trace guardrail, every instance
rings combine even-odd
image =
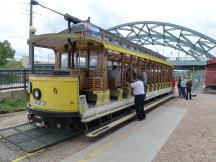
[[[32,73],[31,70],[27,69],[1,69],[0,72],[0,90],[14,89],[21,88],[25,88],[27,87],[28,75]],[[52,73],[52,70],[35,70],[35,73],[44,74],[48,74]]]
[[[166,60],[171,61],[179,61],[192,60],[205,61],[207,61],[209,59],[201,57],[196,59],[193,57],[170,57]]]

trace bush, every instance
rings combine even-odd
[[[13,99],[5,98],[7,99],[2,99],[0,102],[0,113],[8,113],[13,112],[26,110],[25,109],[27,103],[26,100],[22,99]]]

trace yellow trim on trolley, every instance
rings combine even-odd
[[[85,36],[78,34],[43,34],[45,35],[41,35],[35,36],[28,40],[29,45],[31,42],[37,46],[37,42],[46,38],[56,37],[61,38],[74,38],[76,40],[86,39],[90,40],[103,44],[106,49],[114,50],[119,52],[135,56],[140,57],[163,64],[170,66],[174,66],[172,64],[168,62],[147,54],[145,54],[131,50],[123,48],[123,47],[118,46],[108,43],[105,41],[95,38],[87,36]],[[43,47],[47,47],[47,48],[49,47],[45,46]],[[40,44],[39,46],[41,46]]]
[[[135,56],[140,57],[153,61],[161,63],[169,66],[173,66],[173,65],[167,62],[152,56],[145,54],[140,53],[130,50],[120,47],[106,43],[104,43],[105,48],[108,49],[114,50],[119,52]]]

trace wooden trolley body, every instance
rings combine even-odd
[[[172,92],[171,84],[172,76],[172,65],[166,61],[164,57],[145,48],[129,41],[114,35],[102,29],[98,36],[92,35],[87,32],[85,33],[84,29],[76,27],[71,33],[67,33],[49,34],[36,36],[28,40],[28,43],[38,47],[53,49],[55,53],[55,66],[53,75],[45,75],[31,74],[29,92],[30,98],[28,108],[30,121],[35,122],[40,120],[47,124],[52,123],[56,123],[62,125],[75,125],[80,126],[87,121],[92,122],[101,116],[98,114],[107,114],[102,116],[107,123],[109,116],[116,112],[116,117],[126,114],[133,110],[130,108],[133,104],[133,95],[131,89],[125,82],[132,82],[135,78],[134,74],[140,74],[144,69],[147,75],[147,100]],[[116,86],[116,80],[109,77],[109,72],[113,65],[118,65],[121,76],[120,86]],[[120,107],[121,111],[117,111]],[[91,117],[93,120],[89,120]]]

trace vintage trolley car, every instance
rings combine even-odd
[[[162,96],[170,94],[172,91],[171,83],[172,77],[172,70],[173,66],[167,62],[165,57],[143,47],[95,26],[88,21],[71,26],[70,30],[65,30],[59,33],[53,34],[37,35],[28,40],[28,43],[38,47],[52,49],[55,53],[55,66],[53,74],[34,74],[30,75],[29,84],[29,88],[30,100],[27,108],[29,112],[28,118],[32,122],[41,122],[47,125],[55,124],[61,127],[69,127],[76,130],[90,130],[96,126],[103,125],[103,130],[109,129],[107,125],[115,121],[119,123],[134,116],[134,112],[133,108],[134,102],[133,95],[130,87],[127,86],[126,81],[130,82],[134,80],[134,73],[140,73],[144,68],[148,79],[147,88],[147,93],[146,102]],[[113,78],[109,78],[109,72],[114,64],[118,66],[121,77],[120,83],[117,87],[117,81]],[[97,134],[96,132],[88,136],[93,136]]]

